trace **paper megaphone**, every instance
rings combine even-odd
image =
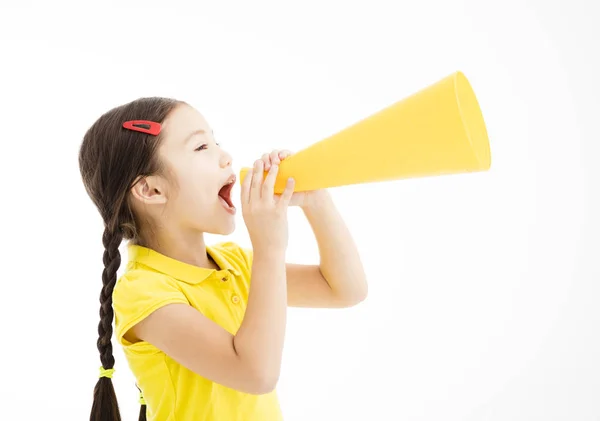
[[[333,135],[296,152],[281,163],[275,186],[275,193],[281,194],[289,177],[295,178],[295,191],[307,191],[356,184],[488,170],[491,165],[490,145],[484,121],[478,102],[469,82],[462,72],[457,72],[408,97]],[[250,168],[243,168],[240,173],[239,182],[243,181]]]

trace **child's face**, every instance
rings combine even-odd
[[[227,183],[232,181],[235,173],[232,168],[232,157],[219,147],[215,141],[211,128],[200,113],[188,105],[181,105],[172,112],[165,123],[165,136],[159,149],[159,159],[168,167],[170,184],[168,188],[167,201],[163,216],[169,218],[169,224],[175,224],[178,229],[197,231],[218,234],[230,234],[235,228],[234,210],[226,204],[219,194],[230,198],[231,194],[224,193],[220,190]]]

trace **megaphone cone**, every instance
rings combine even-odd
[[[457,72],[389,107],[384,109],[353,125],[296,153],[281,162],[275,186],[275,193],[281,194],[285,188],[286,180],[292,176],[295,180],[295,191],[305,191],[356,184],[449,174],[489,170],[491,163],[490,145],[484,121],[478,102],[469,82],[463,73]],[[238,179],[242,182],[250,168],[243,168]]]

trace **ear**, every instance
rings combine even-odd
[[[166,204],[167,200],[166,192],[166,184],[163,180],[156,176],[139,177],[131,189],[132,197],[136,200],[147,205]]]

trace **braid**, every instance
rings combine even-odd
[[[141,389],[136,385],[140,393],[140,405],[141,403],[138,421],[147,421],[146,412],[147,408],[144,400],[143,399],[143,395]]]
[[[121,263],[121,256],[118,248],[123,238],[121,232],[113,233],[106,228],[103,235],[103,242],[105,249],[103,257],[104,268],[102,276],[103,286],[100,296],[100,321],[98,325],[98,331],[99,337],[97,342],[97,346],[100,353],[100,357],[102,364],[105,369],[113,368],[114,364],[113,350],[111,341],[113,332],[112,327],[112,323],[114,315],[112,304],[112,294],[116,282],[117,272]]]
[[[112,344],[114,311],[112,296],[117,280],[117,275],[121,262],[119,247],[123,240],[139,240],[140,228],[137,218],[141,216],[135,213],[131,202],[131,189],[140,178],[161,173],[164,169],[158,153],[162,140],[162,133],[153,135],[135,130],[125,130],[123,123],[140,119],[154,122],[162,125],[173,110],[186,103],[169,98],[155,97],[145,97],[120,105],[102,114],[85,133],[78,155],[80,173],[85,189],[98,211],[105,225],[102,241],[104,246],[102,285],[100,296],[100,320],[97,327],[98,333],[97,345],[102,366],[99,378],[94,389],[94,398],[89,421],[120,421],[121,417],[111,377],[115,361]],[[140,417],[145,416],[146,405],[142,405]]]
[[[146,408],[147,408],[145,404],[143,404],[140,406],[140,410],[139,417],[138,421],[147,421],[146,412]]]
[[[112,306],[112,294],[117,278],[117,272],[121,263],[121,258],[119,249],[123,236],[120,230],[113,230],[107,225],[102,239],[105,249],[103,257],[104,267],[102,276],[103,286],[100,296],[100,321],[98,325],[98,331],[99,337],[97,343],[102,367],[106,370],[112,369],[115,363],[111,339],[113,332],[112,325],[114,313]],[[98,381],[94,390],[94,401],[91,412],[90,421],[121,421],[120,413],[113,385],[111,379],[107,377],[101,377]]]

